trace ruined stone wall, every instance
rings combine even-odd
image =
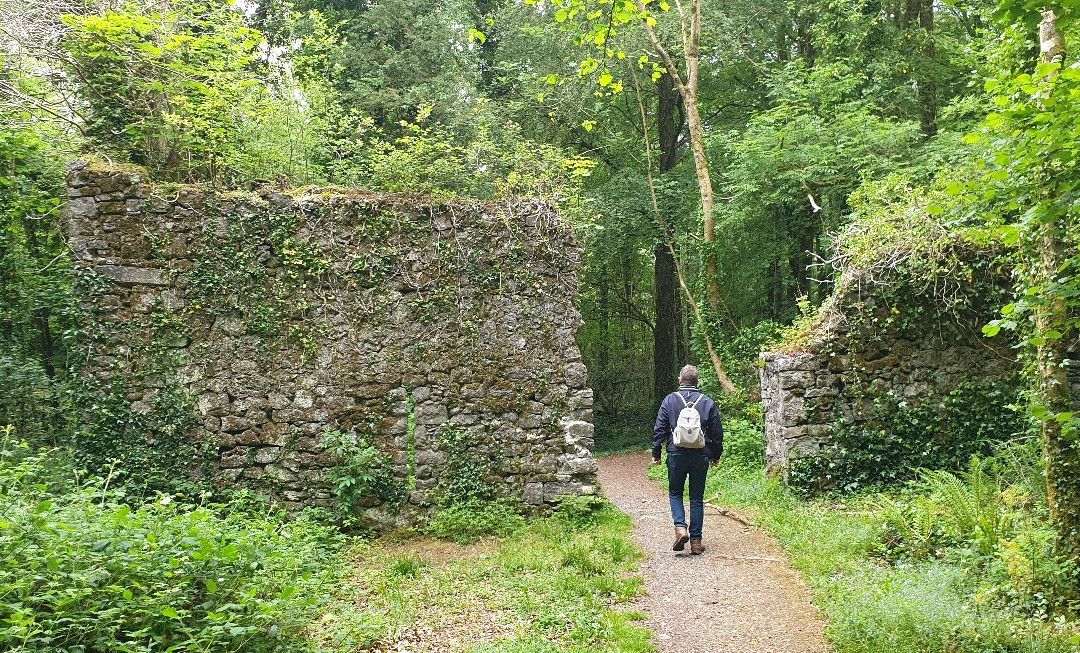
[[[875,413],[875,402],[883,398],[894,404],[912,405],[947,394],[965,381],[996,382],[1016,376],[1019,366],[1006,342],[983,339],[978,328],[992,317],[992,313],[959,316],[922,310],[910,317],[903,313],[919,306],[914,300],[905,301],[903,307],[882,300],[874,286],[854,286],[834,299],[802,343],[783,351],[764,352],[760,357],[761,393],[765,415],[766,465],[771,474],[786,476],[790,461],[819,451],[837,425],[863,422]]]
[[[582,321],[574,304],[581,253],[568,227],[547,204],[519,200],[494,204],[366,194],[336,189],[215,193],[192,187],[156,187],[139,170],[113,170],[108,165],[77,162],[70,169],[67,214],[80,292],[94,320],[85,378],[101,402],[112,397],[130,411],[130,423],[150,424],[156,411],[188,412],[183,441],[200,444],[208,460],[183,462],[196,473],[203,466],[218,487],[249,486],[294,505],[326,505],[332,498],[325,471],[338,462],[322,438],[327,429],[365,433],[388,456],[412,507],[431,506],[447,478],[447,433],[453,430],[475,458],[489,462],[493,481],[508,495],[536,505],[561,495],[594,492],[592,394],[574,337]],[[162,427],[145,435],[169,447]]]

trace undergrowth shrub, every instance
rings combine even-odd
[[[453,502],[438,509],[426,528],[428,532],[440,538],[452,540],[461,544],[471,543],[487,535],[507,536],[512,535],[525,525],[525,518],[520,514],[518,504],[508,499],[503,498],[495,500],[468,499],[464,501]]]
[[[301,632],[328,591],[333,577],[328,564],[337,558],[338,541],[333,532],[300,514],[290,521],[277,511],[252,511],[230,504],[195,506],[172,500],[167,494],[133,509],[97,477],[82,481],[76,489],[59,495],[50,491],[42,455],[6,440],[0,463],[0,649],[20,651],[124,652],[177,651],[299,651],[307,647]]]
[[[563,524],[570,530],[575,532],[586,529],[594,525],[599,521],[610,518],[619,513],[609,501],[601,497],[593,495],[583,495],[577,496],[569,495],[560,499],[552,518]]]
[[[855,491],[898,483],[913,479],[919,469],[961,470],[973,455],[987,456],[997,444],[1031,432],[1031,421],[1025,414],[1012,408],[1018,401],[1017,393],[1009,386],[981,383],[963,383],[938,400],[931,400],[911,406],[888,395],[875,398],[873,412],[865,421],[853,424],[839,424],[833,429],[830,440],[817,454],[793,460],[790,469],[790,481],[793,486],[811,491],[830,490]]]
[[[871,548],[886,560],[899,564],[932,559],[949,559],[974,572],[972,584],[979,601],[1041,617],[1076,611],[1076,561],[1063,559],[1053,551],[1057,536],[1048,519],[1044,498],[1026,467],[1037,465],[1032,443],[1020,443],[1009,446],[991,459],[972,458],[966,470],[957,474],[943,470],[926,470],[899,495],[879,495],[868,501],[880,520]]]
[[[741,418],[735,418],[728,420],[723,420],[724,436],[724,451],[723,456],[725,465],[736,465],[752,468],[764,466],[764,458],[765,444],[763,431],[757,424]]]
[[[335,495],[335,506],[338,517],[346,527],[354,525],[364,509],[385,503],[399,506],[406,496],[406,487],[394,474],[391,458],[373,445],[373,430],[362,432],[352,431],[328,430],[323,433],[323,443],[340,462],[328,471],[328,478]]]
[[[486,535],[510,536],[525,524],[519,502],[503,496],[501,489],[496,483],[497,461],[476,451],[471,436],[448,422],[442,429],[440,435],[442,449],[446,454],[446,462],[439,486],[435,512],[425,530],[438,537],[464,544],[475,541]]]

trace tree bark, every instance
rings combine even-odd
[[[669,237],[667,245],[674,263],[676,276],[686,298],[702,328],[701,332],[718,381],[728,394],[735,394],[737,389],[727,373],[715,350],[699,307],[686,281],[672,242]],[[647,159],[646,172],[654,211],[663,234],[668,235],[663,216],[659,206],[652,171],[652,150],[646,113],[637,79],[631,68],[637,95]],[[658,49],[662,49],[651,27],[647,27],[651,40]],[[679,84],[678,74],[675,70],[672,75],[675,82]],[[685,102],[686,95],[680,94]]]
[[[666,243],[669,236],[661,231],[654,249],[655,260],[654,275],[654,294],[656,317],[653,348],[654,377],[653,396],[658,400],[667,394],[676,379],[677,360],[676,356],[677,328],[679,321],[678,291],[674,258]],[[674,81],[670,74],[665,74],[659,79],[656,116],[658,132],[658,144],[660,152],[659,169],[661,175],[673,169],[677,161],[678,136],[684,122],[679,111],[679,96],[674,87]]]
[[[1073,411],[1072,395],[1064,365],[1068,354],[1065,338],[1044,338],[1037,347],[1036,356],[1039,390],[1048,413],[1041,425],[1041,437],[1044,448],[1047,495],[1050,517],[1058,531],[1057,553],[1068,559],[1080,559],[1080,437],[1075,433],[1065,433],[1063,424],[1053,417]],[[1042,287],[1051,287],[1068,258],[1063,241],[1065,233],[1064,215],[1056,211],[1042,228],[1038,240],[1039,251],[1036,284]],[[1063,37],[1056,24],[1057,16],[1053,11],[1045,11],[1040,28],[1040,47],[1044,63],[1064,59],[1065,49]],[[1068,308],[1064,297],[1053,297],[1046,305],[1038,307],[1035,313],[1037,335],[1044,336],[1051,330],[1062,330],[1069,322]]]
[[[660,242],[655,245],[655,271],[654,275],[655,287],[656,327],[654,331],[653,364],[654,376],[653,395],[655,399],[661,399],[669,393],[676,380],[677,363],[675,355],[678,315],[675,263],[674,258],[665,243]]]
[[[927,70],[918,86],[918,94],[921,105],[921,127],[924,135],[929,138],[935,135],[937,131],[936,117],[937,113],[936,86],[933,80],[933,61],[935,57],[935,49],[933,37],[934,15],[934,0],[919,0],[921,4],[919,8],[919,22],[924,34],[925,42],[923,53],[927,61]]]
[[[719,290],[714,249],[715,238],[714,193],[706,153],[703,123],[700,115],[697,96],[700,58],[699,52],[701,11],[700,0],[692,0],[688,17],[681,3],[677,1],[681,22],[686,68],[686,75],[684,79],[673,58],[660,41],[653,27],[646,20],[645,27],[648,38],[673,80],[683,101],[695,165],[695,171],[701,200],[703,219],[703,238],[705,253],[705,267],[707,300],[714,315],[719,313]],[[639,8],[643,13],[646,7],[639,1]]]

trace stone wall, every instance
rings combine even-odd
[[[99,398],[118,397],[134,417],[151,415],[171,397],[193,414],[182,438],[205,446],[207,472],[217,486],[250,486],[292,505],[327,505],[332,498],[325,471],[338,462],[323,443],[327,429],[364,433],[389,457],[413,507],[431,506],[447,478],[446,433],[451,430],[468,439],[470,454],[491,464],[495,482],[510,496],[540,505],[562,495],[594,492],[596,463],[592,457],[592,394],[574,337],[582,321],[574,305],[581,251],[567,225],[546,204],[521,200],[495,204],[367,194],[339,189],[276,190],[266,187],[249,192],[215,193],[194,187],[153,185],[143,172],[81,161],[69,169],[67,214],[80,292],[94,320],[85,380]],[[160,429],[145,436],[168,445]],[[200,461],[181,461],[197,475]]]
[[[975,307],[974,314],[921,310],[913,298],[893,305],[878,296],[880,289],[846,280],[850,288],[833,299],[801,344],[784,351],[764,352],[760,357],[761,393],[765,415],[766,465],[771,474],[786,476],[790,461],[796,458],[817,453],[837,424],[859,423],[874,414],[874,402],[884,397],[897,404],[911,405],[948,393],[964,381],[997,382],[1014,376],[1020,368],[1007,342],[983,339],[979,327],[994,316]],[[909,310],[918,311],[911,317],[902,313]]]

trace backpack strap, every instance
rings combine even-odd
[[[694,404],[690,404],[687,399],[682,396],[679,392],[675,392],[675,393],[682,401],[684,405],[684,408],[693,407],[691,406],[696,405],[696,400]]]
[[[703,393],[699,393],[699,397],[692,403],[694,404],[688,404],[687,407],[691,407],[696,408],[696,405],[701,399],[704,395]]]

